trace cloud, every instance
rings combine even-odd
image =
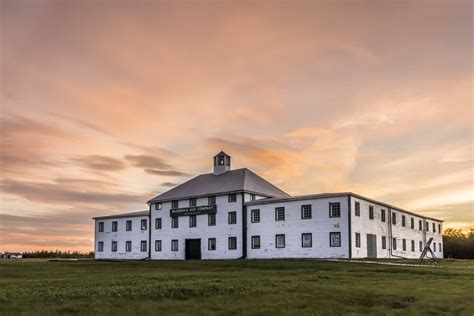
[[[131,163],[132,163],[133,166],[148,169],[169,169],[173,167],[167,163],[162,159],[158,157],[154,156],[142,155],[127,155],[123,158]]]
[[[85,168],[93,170],[102,171],[117,171],[125,169],[127,166],[123,161],[115,158],[105,156],[97,155],[89,155],[85,156],[79,156],[70,158],[69,160]]]
[[[171,170],[163,170],[149,169],[145,169],[145,172],[149,174],[165,176],[187,176],[190,174],[179,171]]]
[[[161,183],[161,186],[168,187],[173,187],[177,185],[176,183],[168,182],[165,182]]]

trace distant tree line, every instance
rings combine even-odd
[[[469,233],[465,233],[460,229],[447,229],[443,235],[443,249],[445,258],[466,259],[474,259],[474,229]]]
[[[76,251],[70,252],[72,251],[63,251],[57,250],[53,251],[43,250],[39,250],[41,251],[27,252],[23,252],[23,258],[78,258],[93,258],[94,256],[94,252],[90,252],[84,253]]]

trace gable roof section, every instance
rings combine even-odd
[[[219,175],[216,175],[212,173],[200,175],[163,193],[148,201],[149,203],[192,197],[214,195],[241,191],[258,194],[269,197],[289,197],[289,195],[266,180],[245,167],[241,169],[231,170]]]

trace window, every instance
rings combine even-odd
[[[414,229],[414,218],[411,218],[411,229]]]
[[[102,241],[101,241],[99,242],[98,243],[98,252],[103,252],[103,245],[104,245]]]
[[[147,225],[148,227],[147,223],[147,219],[142,219],[141,222],[141,230],[147,230]]]
[[[384,236],[380,237],[382,238],[382,249],[386,249],[386,237]]]
[[[236,202],[237,200],[237,194],[235,193],[231,194],[229,194],[228,197],[228,202],[231,203]]]
[[[126,241],[125,248],[126,252],[131,252],[132,246],[132,241]]]
[[[160,218],[156,218],[155,221],[155,229],[162,229],[162,219]]]
[[[360,204],[359,202],[355,202],[355,216],[360,216]]]
[[[373,220],[374,218],[374,211],[373,206],[369,206],[369,219]]]
[[[208,226],[215,226],[216,224],[216,214],[212,213],[214,214],[208,214]]]
[[[402,239],[402,250],[405,251],[406,251],[406,239]]]
[[[392,241],[392,246],[393,250],[397,250],[397,247],[396,238],[393,238]]]
[[[197,225],[197,219],[196,215],[190,215],[189,218],[189,227],[196,227]]]
[[[425,230],[428,231],[429,231],[429,223],[427,222],[425,222]]]
[[[231,250],[236,250],[237,248],[237,237],[229,237],[228,240],[228,249]]]
[[[208,199],[208,205],[216,205],[216,196],[209,196]]]
[[[413,239],[411,242],[411,251],[414,252],[415,250],[415,242]]]
[[[208,241],[208,249],[209,251],[213,251],[216,250],[216,239],[214,238],[209,238]]]
[[[252,236],[251,239],[251,245],[252,249],[260,249],[260,236]]]
[[[147,252],[147,242],[146,240],[142,240],[140,246],[141,252]]]
[[[171,220],[171,227],[174,228],[178,228],[179,218],[177,217],[172,217]]]
[[[419,220],[419,230],[422,231],[422,222],[423,221]]]
[[[441,233],[441,224],[438,224],[438,233]]]
[[[195,207],[197,204],[197,199],[195,198],[191,198],[190,197],[189,202],[190,207]]]
[[[340,217],[340,203],[329,203],[329,217]]]
[[[112,232],[117,232],[118,228],[118,223],[117,221],[113,221],[112,224]]]
[[[397,221],[396,213],[393,212],[392,215],[392,225],[396,225],[396,219]]]
[[[256,195],[254,194],[250,194],[250,201],[255,201],[256,199]]]
[[[99,222],[98,225],[98,231],[100,232],[104,232],[104,222]]]
[[[237,222],[237,214],[234,210],[233,212],[229,212],[228,215],[228,224],[236,224]]]
[[[362,247],[361,246],[361,242],[360,233],[355,233],[355,246],[358,248]]]
[[[117,243],[116,241],[112,241],[111,246],[111,251],[113,252],[117,252]]]
[[[277,234],[275,237],[275,244],[276,248],[285,248],[285,235],[283,234]]]
[[[439,252],[442,252],[442,245],[443,244],[439,243]]]
[[[419,252],[422,252],[423,250],[423,246],[422,241],[419,241]]]
[[[162,204],[160,201],[159,203],[155,203],[155,210],[161,210],[162,208]]]
[[[433,232],[436,232],[436,228],[435,223],[432,223],[432,228]]]
[[[386,211],[387,210],[383,209],[381,211],[381,222],[386,222]]]
[[[402,215],[402,227],[405,227],[406,225],[406,219],[405,215]]]
[[[173,200],[172,203],[172,208],[175,209],[179,207],[179,201],[177,200]]]
[[[312,206],[310,205],[302,205],[301,208],[301,218],[304,219],[311,219],[312,217]]]
[[[162,241],[160,240],[155,240],[155,252],[161,252],[162,250]]]
[[[275,208],[275,220],[278,221],[284,221],[285,219],[285,208],[283,207],[279,207]]]
[[[302,233],[302,247],[305,248],[311,248],[312,246],[312,234],[310,233]]]
[[[436,243],[433,243],[433,251],[436,252]]]
[[[126,223],[126,231],[132,231],[132,222],[131,220],[127,220]]]
[[[171,241],[171,251],[178,251],[178,240],[174,239],[172,240]]]
[[[341,233],[339,232],[331,232],[330,235],[330,247],[341,247]]]
[[[260,210],[258,209],[254,209],[256,210],[251,210],[251,221],[252,223],[256,223],[260,222]]]

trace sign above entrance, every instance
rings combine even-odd
[[[172,217],[183,216],[196,215],[207,214],[216,213],[217,209],[216,205],[208,205],[206,206],[202,206],[183,208],[171,209],[170,212],[170,216]]]

